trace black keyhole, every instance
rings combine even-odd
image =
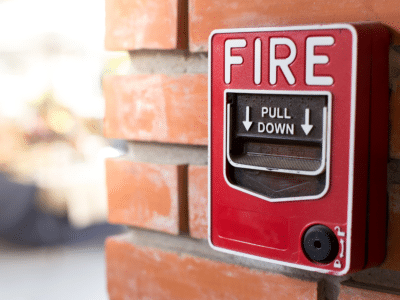
[[[314,243],[314,246],[319,249],[319,247],[320,249],[322,245],[320,241],[316,240]]]

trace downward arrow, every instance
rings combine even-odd
[[[305,110],[305,124],[303,124],[301,125],[303,129],[303,130],[307,136],[309,134],[313,127],[313,125],[310,125],[310,111],[307,107]]]
[[[246,106],[246,119],[243,123],[247,131],[249,131],[250,128],[253,123],[254,122],[250,121],[250,107],[248,106]]]

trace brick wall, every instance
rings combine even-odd
[[[108,160],[106,165],[110,223],[127,225],[129,229],[124,235],[109,238],[106,244],[108,290],[111,299],[400,299],[400,174],[400,85],[400,7],[396,0],[313,1],[309,0],[290,1],[280,0],[259,1],[161,0],[106,0],[106,49],[129,51],[131,59],[130,74],[123,76],[106,76],[103,81],[106,109],[103,131],[106,137],[127,140],[130,150],[123,157]],[[393,40],[390,51],[390,86],[391,90],[390,135],[390,158],[388,165],[389,218],[388,223],[387,257],[382,266],[340,278],[308,272],[224,254],[211,250],[206,240],[207,229],[207,40],[211,30],[218,28],[254,27],[341,22],[380,21],[391,29]]]

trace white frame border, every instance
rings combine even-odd
[[[340,23],[339,24],[319,25],[290,26],[284,27],[245,28],[233,29],[218,29],[211,32],[208,42],[208,124],[208,242],[211,248],[218,251],[257,260],[281,265],[310,271],[314,271],[327,274],[328,273],[335,275],[343,275],[347,274],[350,268],[350,262],[352,226],[353,194],[354,166],[355,121],[356,93],[357,63],[358,51],[357,47],[358,43],[358,36],[355,27],[350,24]],[[234,33],[257,32],[287,31],[310,30],[325,30],[328,29],[348,29],[352,34],[352,58],[351,87],[350,138],[349,161],[349,175],[348,198],[347,225],[346,250],[345,249],[346,263],[344,268],[337,272],[331,270],[313,267],[266,258],[226,249],[218,247],[213,245],[211,239],[211,161],[211,63],[212,59],[211,42],[214,35],[220,33]]]
[[[231,161],[231,159],[227,151],[229,141],[228,132],[227,110],[228,104],[225,102],[224,109],[224,178],[228,185],[233,188],[270,202],[281,202],[303,200],[314,200],[323,197],[329,189],[330,177],[331,137],[331,125],[332,95],[329,91],[298,91],[276,90],[259,90],[227,89],[224,92],[224,98],[226,101],[226,93],[266,94],[299,95],[321,95],[327,97],[327,108],[328,112],[324,114],[323,128],[322,157],[323,162],[318,170],[314,171],[302,171],[260,167],[246,166],[239,165]],[[317,195],[296,197],[276,198],[270,198],[236,185],[230,182],[226,175],[227,167],[226,160],[228,160],[230,164],[236,167],[243,168],[274,172],[306,175],[313,176],[320,174],[326,169],[325,188],[321,193]]]

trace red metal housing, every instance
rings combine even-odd
[[[215,249],[226,252],[302,269],[338,275],[342,275],[381,263],[385,254],[386,226],[386,178],[388,122],[388,58],[389,36],[387,29],[378,24],[339,24],[270,28],[215,30],[209,40],[209,243]],[[280,95],[318,95],[326,97],[325,109],[322,114],[324,124],[321,146],[324,177],[324,189],[307,197],[307,191],[298,187],[299,195],[272,198],[245,187],[233,179],[232,171],[246,164],[231,157],[233,130],[237,136],[245,136],[251,143],[251,137],[265,132],[267,123],[252,127],[253,134],[246,127],[233,128],[242,122],[250,121],[250,104],[236,108],[239,116],[241,108],[246,117],[235,125],[230,111],[229,98],[230,93],[245,96],[255,103],[257,95],[272,95],[270,99]],[[302,240],[307,227],[321,224],[331,229],[339,242],[339,252],[330,263],[313,262],[304,254]],[[271,178],[271,171],[286,179],[298,176],[316,176],[318,172],[279,167],[258,166],[251,161],[247,166],[252,173],[263,172]],[[296,152],[296,139],[301,139],[307,145],[310,135],[296,124],[296,134],[291,133],[292,127],[287,128],[284,137]],[[294,122],[289,109],[280,111],[282,117]],[[311,121],[306,108],[302,121],[306,125]],[[274,189],[274,181],[270,179],[263,184],[270,189]],[[279,141],[268,149],[279,149]],[[263,117],[268,108],[263,108]]]

